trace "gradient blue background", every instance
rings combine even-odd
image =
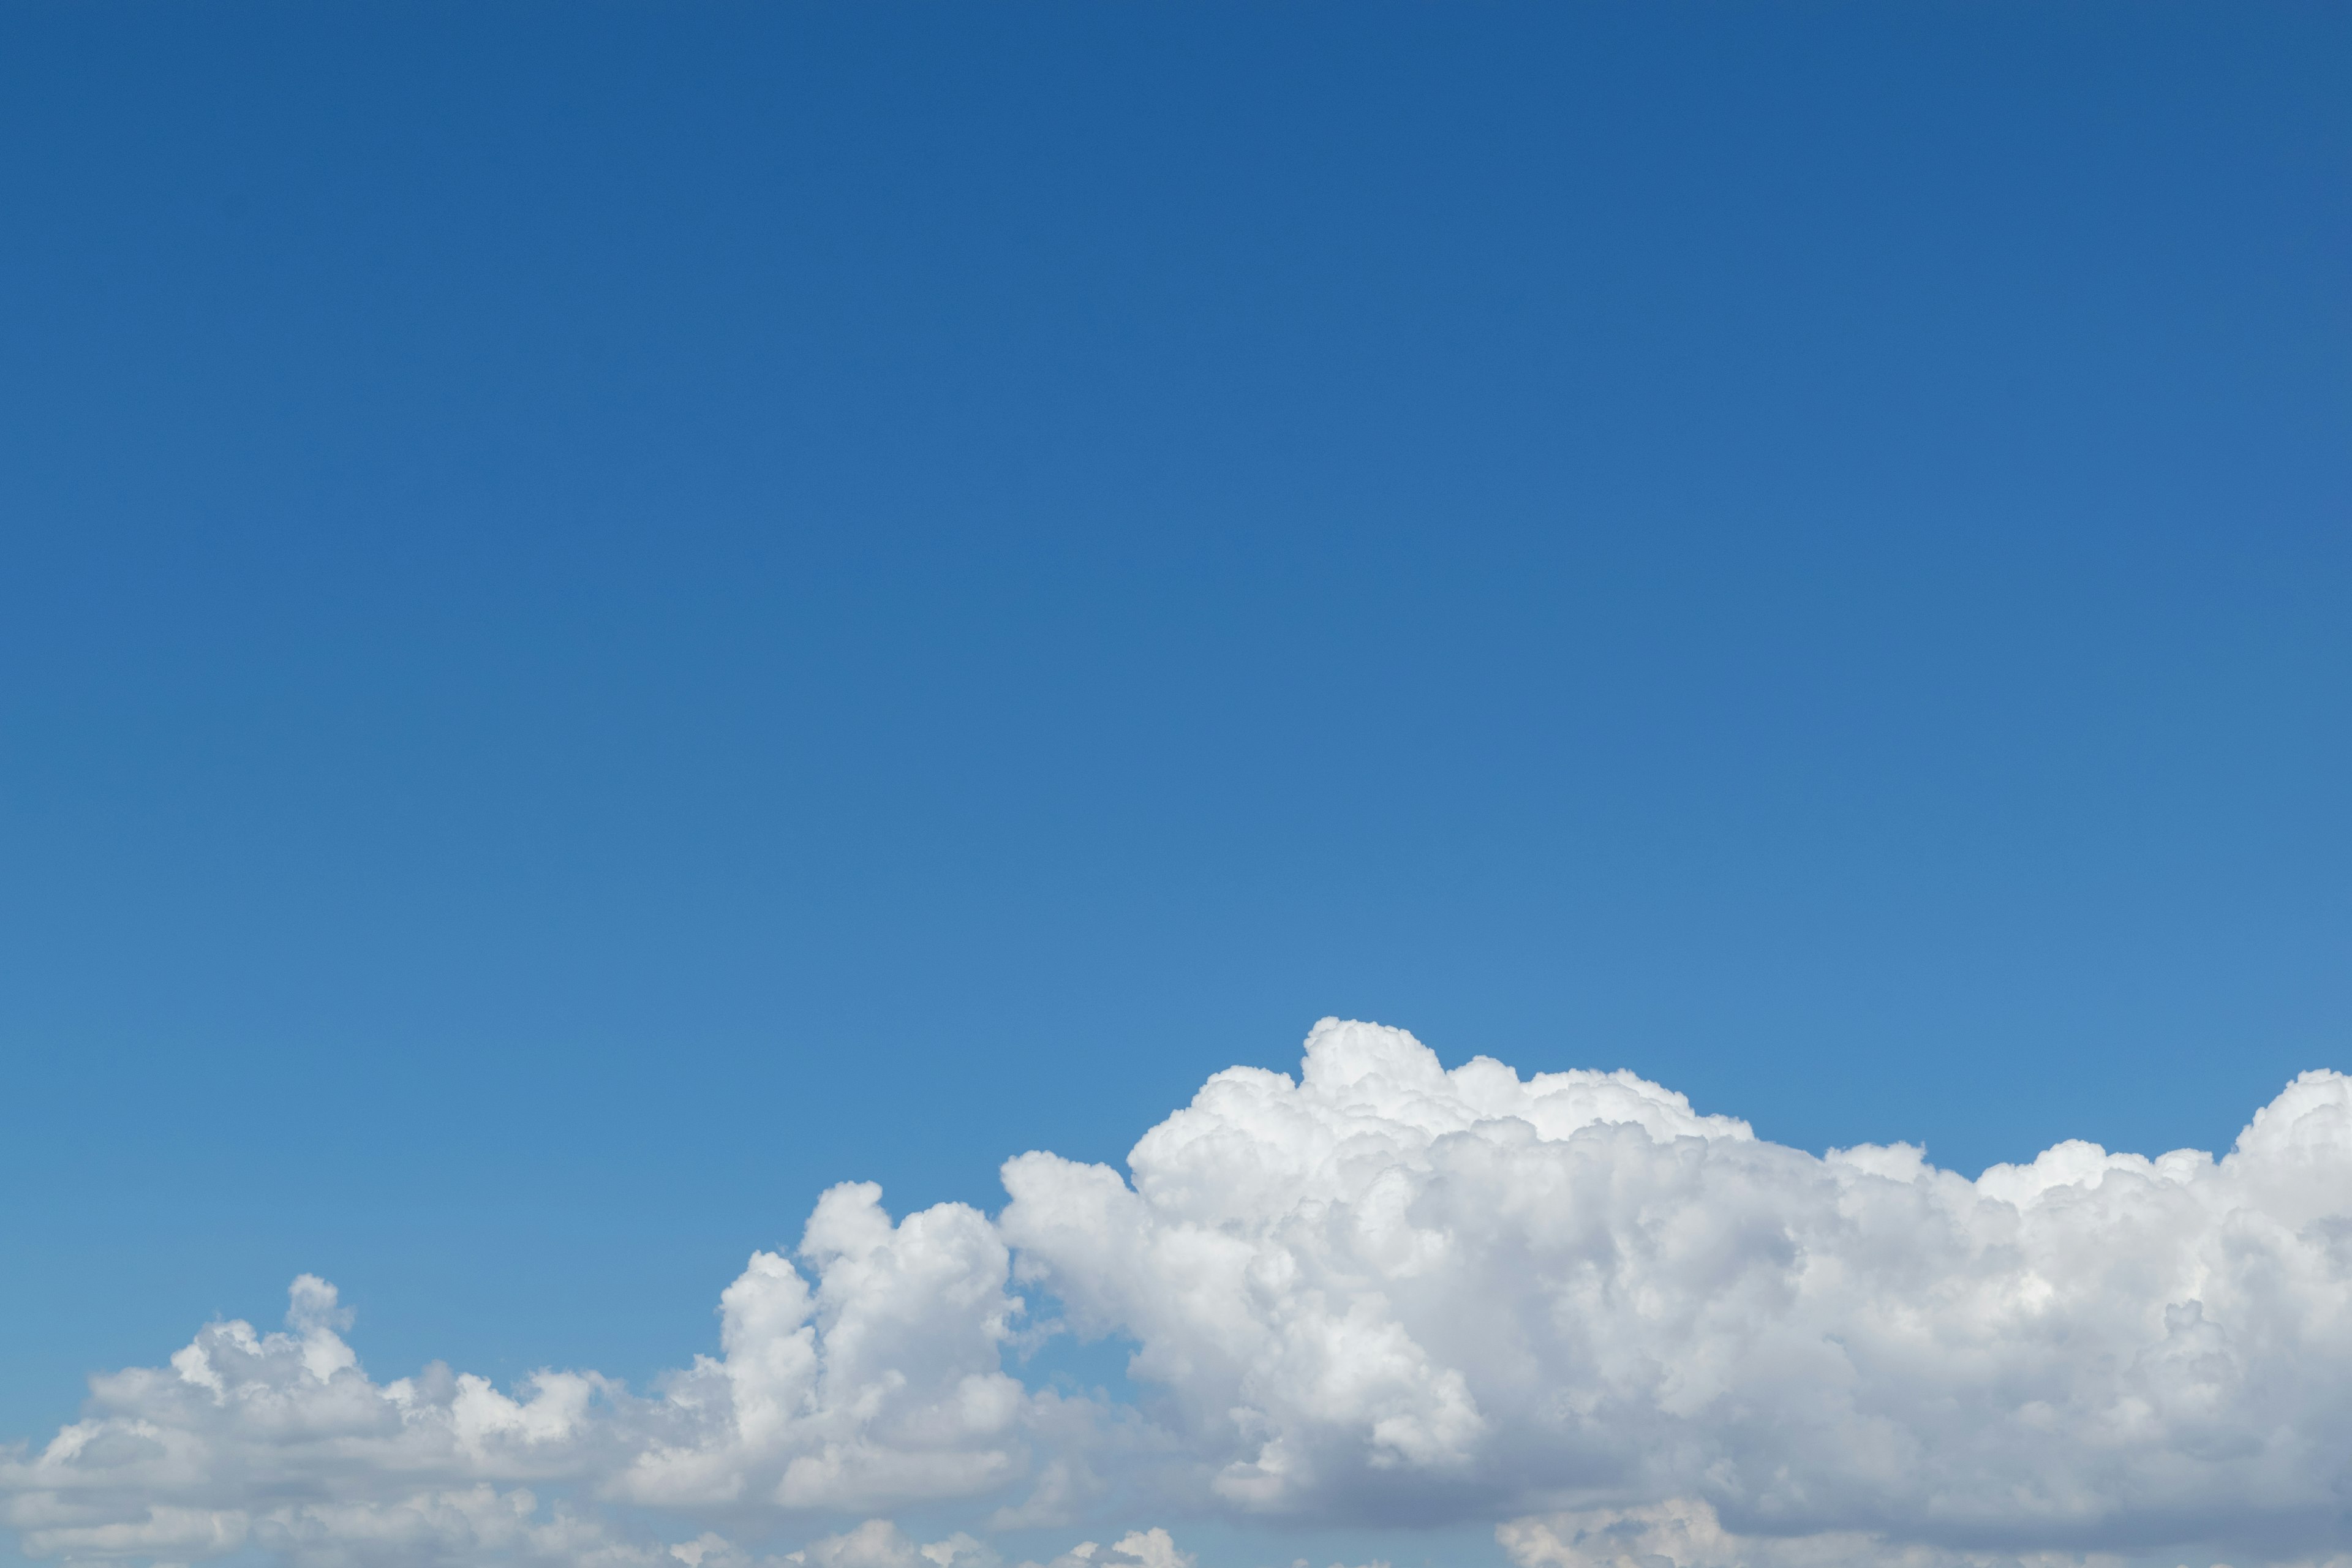
[[[8,7],[0,42],[0,1436],[46,1437],[96,1368],[158,1361],[215,1311],[274,1321],[299,1269],[339,1281],[379,1376],[437,1357],[504,1377],[549,1362],[641,1377],[713,1344],[715,1295],[753,1246],[789,1243],[824,1184],[876,1177],[894,1206],[997,1199],[997,1162],[1030,1146],[1111,1160],[1213,1070],[1241,1060],[1287,1068],[1318,1015],[1370,1016],[1528,1070],[1626,1065],[1802,1147],[1909,1138],[1965,1172],[2076,1135],[2138,1150],[2220,1145],[2298,1068],[2352,1066],[2352,14],[2337,6],[2000,6]]]

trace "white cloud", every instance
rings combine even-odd
[[[960,1503],[977,1531],[1170,1508],[1365,1525],[1487,1519],[1519,1567],[2028,1563],[2205,1541],[2247,1563],[2341,1553],[2352,1533],[2352,1079],[2308,1073],[2258,1113],[2229,1155],[2118,1156],[2076,1142],[1970,1183],[1900,1145],[1809,1156],[1622,1072],[1517,1076],[1484,1058],[1451,1070],[1402,1031],[1327,1022],[1311,1036],[1301,1078],[1234,1068],[1141,1140],[1121,1173],[1034,1152],[1007,1163],[1002,1215],[946,1205],[892,1222],[871,1185],[836,1187],[818,1203],[795,1258],[760,1253],[722,1297],[722,1348],[641,1395],[592,1373],[544,1372],[507,1391],[439,1368],[379,1385],[361,1369],[330,1286],[298,1280],[285,1333],[215,1323],[169,1363],[95,1379],[91,1411],[40,1450],[0,1458],[0,1514],[37,1555],[192,1560],[256,1546],[304,1564],[583,1561],[736,1568],[751,1560],[718,1535],[671,1548],[612,1519],[789,1522]],[[1131,1375],[1156,1394],[1148,1416],[1024,1388],[1004,1361],[1026,1310],[1016,1289],[1050,1293],[1077,1329],[1134,1341]],[[994,1554],[971,1534],[923,1545],[883,1517],[795,1552],[809,1568],[985,1568]],[[1179,1568],[1190,1561],[1156,1530],[1074,1548],[1051,1568]]]
[[[1653,1506],[1564,1511],[1506,1521],[1496,1533],[1516,1568],[1845,1568],[1866,1563],[1876,1568],[2052,1568],[2085,1563],[2088,1568],[2118,1568],[2120,1558],[2059,1553],[1957,1552],[1916,1543],[1899,1546],[1863,1532],[1828,1531],[1780,1539],[1738,1534],[1725,1529],[1716,1510],[1704,1500],[1678,1499]]]
[[[998,1568],[1003,1560],[995,1551],[969,1534],[959,1532],[944,1540],[920,1546],[891,1520],[875,1518],[846,1532],[822,1538],[781,1560],[795,1568]],[[1165,1528],[1131,1531],[1108,1546],[1085,1540],[1045,1564],[1025,1561],[1018,1568],[1195,1568],[1197,1558],[1178,1549]]]
[[[817,1276],[814,1289],[784,1257],[761,1252],[722,1296],[722,1358],[702,1358],[670,1382],[659,1401],[635,1410],[648,1438],[604,1485],[608,1495],[644,1505],[689,1507],[765,1500],[785,1510],[858,1509],[991,1492],[1029,1473],[1026,1427],[1055,1402],[1033,1394],[1002,1369],[1001,1351],[1024,1304],[1007,1292],[1008,1251],[988,1219],[963,1205],[941,1205],[893,1225],[873,1184],[836,1186],[818,1202],[799,1253]]]
[[[940,1542],[919,1545],[890,1520],[875,1518],[845,1533],[824,1537],[786,1556],[782,1562],[809,1568],[997,1568],[1002,1559],[995,1552],[968,1533],[959,1532]]]
[[[1450,1072],[1402,1032],[1328,1022],[1311,1037],[1304,1080],[1235,1068],[1144,1138],[1129,1157],[1133,1178],[1036,1153],[1010,1163],[1003,1231],[1018,1250],[1021,1278],[1058,1292],[1077,1321],[1136,1337],[1135,1376],[1165,1385],[1186,1447],[1213,1468],[1212,1492],[1235,1510],[1359,1521],[1531,1512],[1552,1507],[1700,1498],[1751,1535],[1843,1532],[1948,1547],[2094,1547],[2214,1536],[2285,1551],[2314,1532],[2340,1536],[2352,1417],[2352,1080],[2309,1073],[2258,1114],[2226,1161],[2184,1152],[2152,1161],[2071,1143],[1971,1184],[1899,1146],[1808,1156],[1624,1075],[1567,1073],[1520,1081],[1502,1064],[1479,1059]]]
[[[1046,1564],[1024,1563],[1021,1568],[1196,1568],[1195,1555],[1179,1551],[1166,1529],[1156,1528],[1129,1533],[1107,1547],[1087,1540]]]
[[[1050,1394],[1033,1394],[1003,1371],[997,1352],[1022,1304],[1007,1293],[1008,1254],[987,1218],[968,1207],[943,1205],[892,1225],[871,1184],[837,1187],[819,1200],[799,1250],[814,1283],[778,1255],[760,1253],[722,1297],[722,1357],[699,1359],[648,1398],[593,1373],[538,1372],[510,1393],[441,1366],[383,1385],[370,1380],[344,1339],[333,1288],[308,1276],[294,1284],[287,1331],[261,1334],[239,1321],[209,1325],[163,1369],[136,1369],[93,1380],[92,1415],[65,1427],[40,1453],[0,1459],[0,1515],[38,1555],[202,1557],[252,1543],[324,1563],[331,1541],[349,1539],[357,1561],[460,1562],[535,1552],[552,1531],[568,1543],[548,1549],[585,1562],[575,1514],[536,1515],[530,1491],[490,1489],[518,1480],[562,1485],[585,1497],[675,1509],[845,1510],[995,1491],[1031,1472],[1025,1433],[1034,1420],[1066,1440],[1084,1436],[1087,1413]]]

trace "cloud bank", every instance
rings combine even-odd
[[[737,1539],[803,1539],[782,1562],[818,1568],[992,1568],[1008,1527],[1094,1529],[1052,1568],[1187,1568],[1161,1521],[1205,1516],[1370,1526],[1487,1521],[1518,1568],[2054,1563],[2206,1543],[2244,1561],[2326,1561],[2352,1552],[2352,1079],[2308,1072],[2257,1112],[2224,1158],[2183,1150],[2151,1160],[2073,1142],[1969,1182],[1899,1144],[1808,1155],[1624,1072],[1517,1075],[1486,1058],[1451,1069],[1403,1031],[1327,1019],[1310,1036],[1300,1077],[1231,1068],[1136,1144],[1126,1173],[1034,1152],[1007,1161],[999,1215],[948,1204],[894,1220],[870,1184],[837,1186],[819,1200],[793,1256],[760,1252],[721,1297],[721,1348],[641,1393],[590,1372],[546,1370],[507,1390],[439,1365],[383,1384],[361,1368],[331,1285],[298,1279],[283,1332],[215,1322],[166,1365],[96,1377],[88,1413],[45,1445],[0,1455],[0,1515],[37,1558],[189,1562],[254,1549],[299,1565],[530,1563],[741,1568]],[[1138,1406],[1024,1385],[1016,1339],[1044,1328],[1131,1342]],[[964,1516],[966,1528],[924,1544],[893,1521],[912,1510]]]

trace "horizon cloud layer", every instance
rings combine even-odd
[[[39,1448],[0,1449],[0,1517],[36,1558],[186,1563],[251,1550],[302,1565],[530,1563],[734,1568],[754,1561],[734,1541],[796,1525],[814,1540],[779,1562],[837,1568],[989,1568],[1003,1560],[983,1537],[1014,1528],[1095,1529],[1055,1564],[1185,1568],[1161,1521],[1204,1516],[1361,1526],[1486,1521],[1518,1568],[2061,1563],[2197,1544],[2254,1561],[2352,1561],[2352,1079],[2308,1071],[2256,1112],[2229,1153],[2116,1154],[2074,1141],[1969,1181],[1902,1144],[1807,1154],[1623,1071],[1518,1075],[1485,1057],[1451,1069],[1403,1030],[1326,1019],[1310,1035],[1300,1076],[1229,1068],[1134,1145],[1126,1173],[1034,1152],[1006,1161],[999,1215],[950,1203],[893,1219],[873,1184],[842,1184],[819,1198],[794,1255],[760,1251],[722,1295],[720,1349],[640,1392],[590,1371],[541,1370],[507,1390],[439,1364],[383,1384],[362,1371],[331,1285],[299,1279],[283,1333],[213,1322],[164,1365],[94,1376],[89,1412]],[[1018,1375],[1024,1348],[1055,1331],[1128,1342],[1140,1405],[1028,1386]],[[957,1510],[964,1528],[920,1545],[892,1519]]]

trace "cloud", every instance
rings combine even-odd
[[[873,1519],[846,1532],[823,1537],[779,1561],[794,1568],[999,1568],[1003,1560],[992,1548],[963,1531],[939,1542],[919,1545],[890,1519]],[[1085,1540],[1044,1565],[1025,1561],[1018,1568],[1196,1568],[1196,1557],[1180,1551],[1165,1528],[1129,1532],[1109,1546]],[[689,1568],[704,1568],[698,1561]]]
[[[552,1483],[588,1499],[677,1510],[847,1510],[997,1491],[1032,1471],[1026,1435],[1033,1424],[1083,1449],[1088,1412],[1024,1387],[1003,1370],[999,1350],[1023,1304],[1007,1293],[1008,1253],[987,1218],[964,1205],[941,1205],[892,1224],[870,1184],[827,1192],[810,1218],[798,1253],[809,1274],[775,1254],[760,1253],[722,1296],[722,1356],[699,1358],[647,1397],[594,1373],[540,1371],[509,1392],[439,1365],[383,1385],[371,1381],[339,1331],[346,1322],[331,1286],[307,1275],[293,1285],[287,1331],[259,1334],[241,1321],[209,1325],[163,1369],[135,1369],[93,1380],[90,1415],[64,1428],[39,1454],[0,1459],[0,1514],[36,1555],[201,1557],[257,1543],[304,1563],[332,1563],[334,1542],[351,1542],[355,1561],[465,1562],[541,1550],[585,1562],[574,1513],[538,1514],[535,1494],[502,1483]],[[652,1551],[615,1541],[597,1551]]]
[[[734,1568],[752,1561],[719,1534],[668,1547],[647,1520],[772,1530],[875,1514],[782,1560],[814,1568],[991,1568],[996,1553],[971,1532],[920,1546],[885,1514],[962,1508],[976,1531],[1168,1510],[1371,1526],[1486,1520],[1518,1568],[2024,1564],[2207,1542],[2247,1562],[2322,1558],[2352,1547],[2352,1079],[2310,1072],[2260,1110],[2224,1159],[2182,1151],[2152,1160],[2073,1142],[1969,1182],[1901,1144],[1808,1155],[1625,1073],[1517,1074],[1484,1058],[1451,1069],[1402,1031],[1325,1021],[1297,1077],[1233,1068],[1137,1143],[1125,1173],[1036,1152],[1008,1161],[1000,1215],[950,1204],[893,1220],[870,1184],[824,1194],[793,1257],[761,1252],[723,1295],[721,1348],[641,1394],[590,1372],[544,1371],[507,1390],[441,1367],[379,1384],[362,1369],[331,1286],[298,1280],[283,1333],[216,1322],[163,1366],[95,1378],[89,1411],[39,1450],[0,1457],[0,1515],[36,1556],[191,1560],[256,1547],[299,1564],[570,1562]],[[1006,1352],[1056,1316],[1076,1331],[1130,1341],[1143,1408],[1113,1407],[1024,1387]],[[1165,1531],[1108,1531],[1049,1568],[1183,1568]]]
[[[1509,1521],[1496,1529],[1497,1539],[1516,1568],[1655,1568],[1662,1563],[1678,1568],[1846,1568],[1864,1562],[1875,1568],[2053,1568],[2087,1563],[2084,1556],[2066,1552],[1958,1552],[1916,1543],[1900,1547],[1861,1532],[1830,1531],[1781,1539],[1738,1534],[1724,1528],[1716,1510],[1704,1500],[1677,1499],[1648,1507],[1573,1510]],[[2120,1568],[2120,1558],[2095,1555],[2087,1559],[2088,1568]]]
[[[1022,1568],[1196,1568],[1196,1557],[1178,1550],[1166,1529],[1154,1528],[1148,1531],[1130,1532],[1107,1548],[1090,1541],[1081,1542],[1046,1564],[1024,1563]]]
[[[975,1538],[961,1531],[942,1541],[919,1546],[890,1520],[875,1518],[843,1534],[824,1536],[782,1559],[784,1563],[814,1568],[999,1568],[1000,1555]]]
[[[703,1358],[670,1381],[658,1403],[632,1410],[647,1439],[603,1486],[608,1495],[640,1504],[686,1508],[763,1500],[788,1510],[858,1509],[991,1492],[1029,1473],[1025,1430],[1055,1402],[1032,1394],[1003,1369],[1001,1352],[1024,1303],[1007,1293],[1008,1249],[984,1215],[962,1205],[943,1205],[892,1224],[872,1183],[830,1190],[810,1217],[798,1255],[816,1274],[814,1289],[786,1258],[761,1252],[722,1296],[722,1358]]]
[[[2280,1551],[2342,1533],[2352,1406],[2352,1080],[2308,1073],[2258,1114],[2225,1161],[2185,1151],[2153,1161],[2071,1142],[1971,1183],[1899,1146],[1811,1155],[1757,1140],[1742,1122],[1695,1114],[1682,1098],[1622,1074],[1516,1075],[1484,1058],[1450,1071],[1404,1033],[1328,1022],[1312,1036],[1301,1080],[1246,1068],[1223,1073],[1134,1148],[1131,1184],[1108,1169],[1032,1153],[1005,1168],[1013,1201],[999,1221],[1027,1283],[1056,1292],[1080,1325],[1135,1337],[1134,1375],[1168,1390],[1168,1421],[1209,1469],[1211,1493],[1233,1510],[1353,1521],[1519,1515],[1550,1507],[1703,1499],[1741,1532],[1773,1537],[1845,1532],[1950,1548],[2094,1550],[2213,1537]]]

